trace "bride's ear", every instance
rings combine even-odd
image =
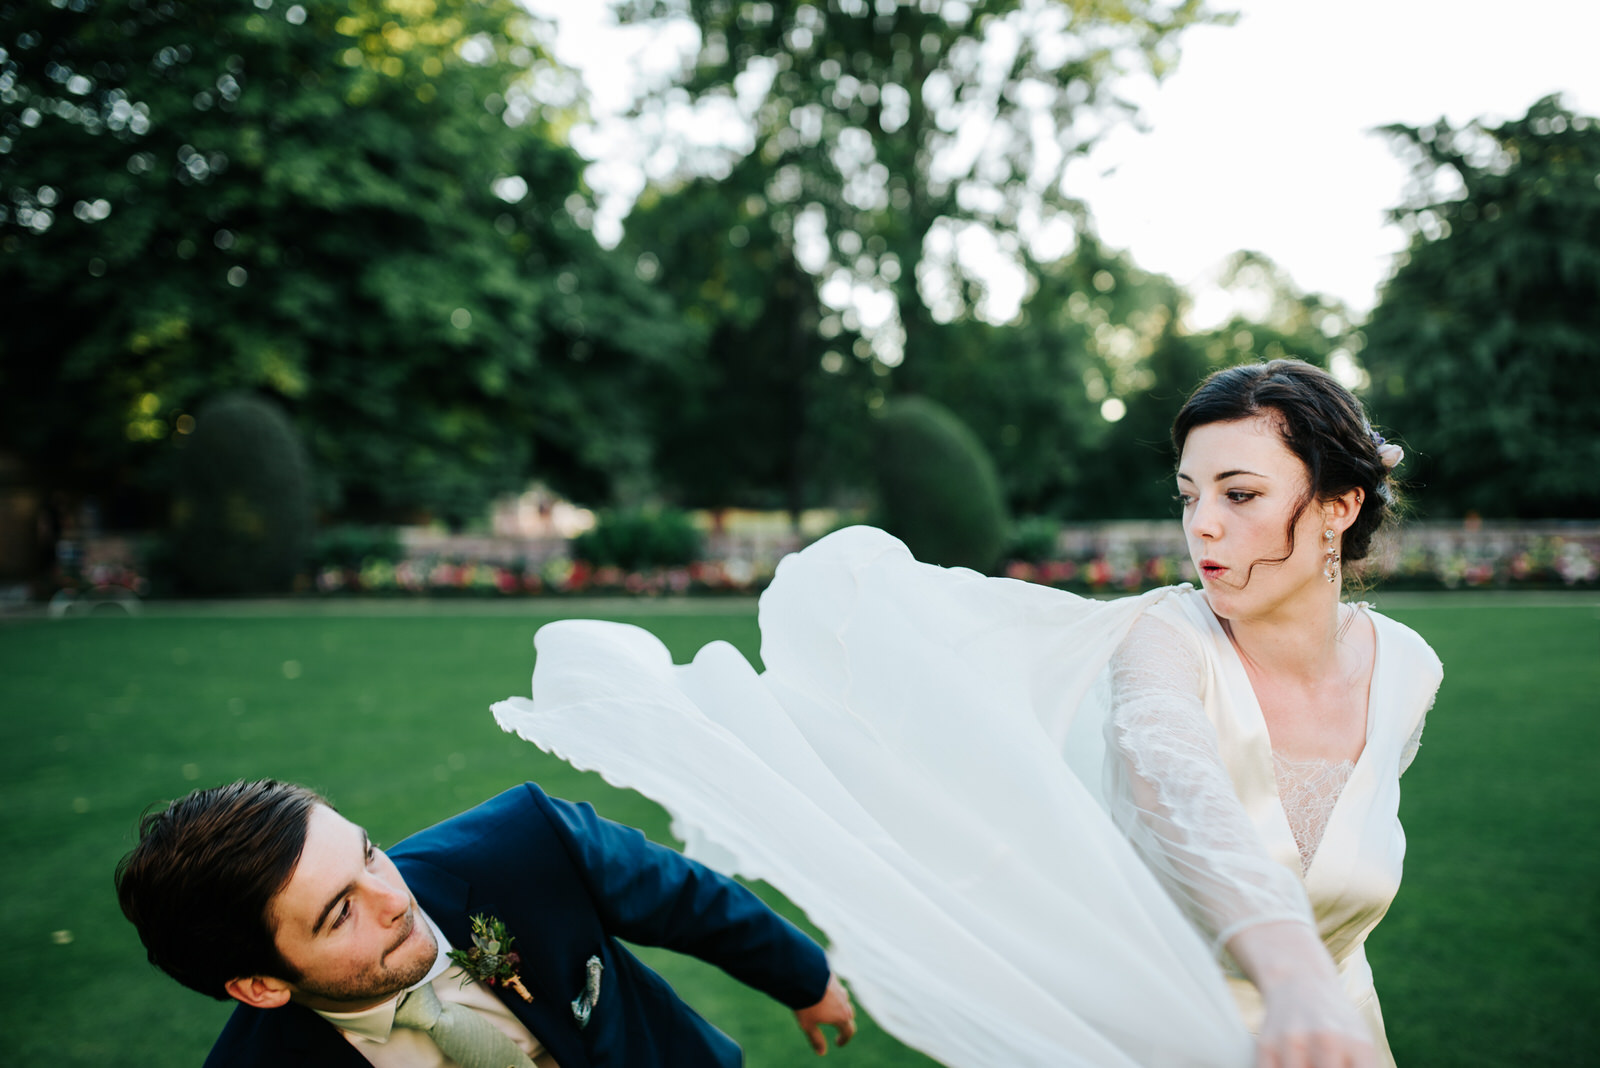
[[[1342,535],[1355,521],[1359,514],[1365,495],[1361,489],[1357,488],[1348,491],[1336,497],[1323,501],[1322,506],[1324,525]]]

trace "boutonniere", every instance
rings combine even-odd
[[[507,931],[504,923],[496,917],[477,915],[470,918],[473,947],[466,950],[452,949],[447,956],[470,977],[493,987],[502,985],[514,991],[526,1002],[532,1002],[533,998],[521,981],[517,970],[521,961],[520,955],[512,949],[514,939]]]

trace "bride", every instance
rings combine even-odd
[[[886,1029],[949,1066],[1249,1065],[1321,1068],[1393,1065],[1363,944],[1398,890],[1405,840],[1397,818],[1400,776],[1413,758],[1442,670],[1415,632],[1341,596],[1342,567],[1362,559],[1390,511],[1390,472],[1401,453],[1370,429],[1355,398],[1326,373],[1296,360],[1219,370],[1191,395],[1172,427],[1185,537],[1201,582],[1108,602],[916,562],[898,541],[870,527],[847,528],[784,560],[760,604],[762,674],[720,641],[679,667],[647,631],[593,620],[553,623],[539,631],[532,697],[495,705],[500,724],[572,763],[660,801],[694,858],[780,888],[829,937],[834,967]]]

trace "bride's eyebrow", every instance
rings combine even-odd
[[[1219,482],[1235,476],[1248,476],[1269,479],[1269,476],[1244,469],[1233,469],[1214,475],[1214,481]],[[1190,476],[1180,471],[1176,473],[1176,477],[1180,480],[1194,484],[1195,480]]]

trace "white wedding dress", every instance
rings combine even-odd
[[[1246,924],[1287,917],[1317,924],[1356,1004],[1383,1034],[1362,943],[1396,892],[1404,841],[1396,816],[1399,780],[1440,675],[1431,651],[1412,631],[1370,612],[1378,637],[1366,747],[1334,800],[1311,808],[1310,822],[1285,814],[1264,724],[1238,660],[1201,596],[1183,586],[1104,603],[1033,585],[920,564],[890,535],[862,526],[837,533],[782,561],[760,607],[762,674],[727,644],[715,641],[681,667],[649,632],[622,624],[567,620],[539,630],[532,696],[495,704],[499,724],[574,764],[659,801],[671,814],[688,854],[724,871],[770,882],[793,900],[828,937],[832,966],[886,1030],[952,1068],[1252,1065],[1253,988],[1219,964],[1219,945]],[[1291,819],[1304,837],[1320,832],[1308,869]]]

